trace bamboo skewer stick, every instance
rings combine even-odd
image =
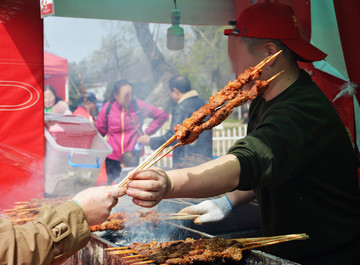
[[[256,248],[262,247],[279,243],[281,243],[296,240],[304,240],[310,238],[307,235],[303,237],[284,238],[283,238],[276,240],[270,240],[267,242],[260,243],[256,244],[253,244],[243,248],[241,248],[242,251],[245,250]]]
[[[201,215],[194,215],[188,214],[190,215],[176,216],[166,217],[160,218],[163,220],[191,220],[196,218],[200,216]]]
[[[161,146],[148,158],[141,164],[137,167],[126,177],[116,186],[118,187],[122,187],[126,185],[129,180],[130,177],[136,172],[142,169],[149,163],[159,154],[169,145],[174,141],[176,140],[176,136],[174,134],[172,137]]]
[[[123,259],[129,259],[141,257],[143,256],[139,254],[137,255],[131,255],[123,257]]]
[[[304,234],[290,234],[292,235],[288,235],[269,237],[265,237],[242,239],[232,239],[240,242],[243,246],[244,247],[240,250],[244,250],[256,248],[265,246],[294,240],[304,240],[309,238],[308,235]]]
[[[165,156],[171,152],[176,148],[181,145],[181,143],[177,143],[177,144],[170,148],[159,157],[151,163],[151,164],[144,168],[147,169],[151,167],[155,164]]]
[[[264,66],[279,55],[282,51],[283,50],[279,50],[278,52],[274,54],[267,57],[259,63],[259,64],[255,66],[253,71],[251,72],[255,72],[262,68]]]
[[[257,242],[264,240],[277,239],[285,237],[291,236],[293,235],[278,235],[280,236],[264,237],[258,237],[244,238],[240,238],[228,239],[230,240],[234,240],[239,242],[240,243],[244,244],[248,243]],[[295,237],[297,235],[296,233]]]
[[[125,250],[111,251],[107,253],[110,255],[119,255],[124,254],[137,253],[133,250],[129,249]]]
[[[285,71],[283,70],[273,76],[267,80],[268,83],[272,81],[277,77]]]
[[[105,250],[119,250],[130,249],[127,247],[112,247],[108,248],[103,249]]]
[[[159,213],[156,215],[161,216],[182,216],[191,215],[188,213],[183,213],[177,212],[179,213]]]
[[[133,265],[142,264],[152,263],[156,261],[154,260],[144,260],[146,261],[135,262],[137,263],[132,263]]]
[[[14,204],[27,204],[30,202],[28,201],[16,201],[18,202],[14,202]]]
[[[33,216],[35,217],[23,218],[17,218],[7,219],[10,221],[19,221],[17,222],[24,221],[33,220],[37,218],[37,216]]]
[[[258,237],[246,238],[242,238],[228,239],[231,240],[235,240],[241,243],[247,243],[256,242],[264,240],[277,240],[283,238],[302,238],[306,239],[309,237],[304,233],[302,234],[295,234],[283,235],[267,237]]]

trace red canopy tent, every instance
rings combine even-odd
[[[44,52],[44,85],[50,85],[54,87],[56,91],[58,96],[59,96],[67,102],[69,98],[68,97],[67,81],[68,75],[68,60],[63,58],[47,52]]]

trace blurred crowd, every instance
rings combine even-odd
[[[58,96],[55,89],[50,85],[46,85],[44,89],[45,113],[81,115],[93,122],[99,132],[106,140],[112,148],[114,152],[106,157],[105,161],[108,184],[120,182],[132,168],[139,164],[139,159],[144,153],[144,147],[149,145],[151,149],[155,150],[170,138],[175,132],[173,128],[176,124],[180,124],[195,111],[205,104],[205,101],[200,98],[197,91],[192,88],[190,80],[186,76],[180,75],[175,75],[168,81],[168,91],[174,103],[171,114],[169,115],[159,108],[139,99],[135,98],[132,84],[127,80],[120,80],[115,83],[106,102],[99,102],[94,93],[88,92],[83,93],[79,100],[77,107],[72,113],[69,106],[62,98]],[[203,133],[193,144],[178,148],[173,151],[173,168],[181,168],[187,166],[194,166],[212,159],[212,131],[210,130]],[[163,135],[152,137],[155,132],[165,124],[169,119],[170,129]]]

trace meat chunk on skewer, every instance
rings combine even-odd
[[[217,260],[227,260],[238,261],[242,258],[241,251],[242,244],[234,240],[227,240],[219,238],[214,238],[210,239],[198,239],[200,240],[189,239],[178,241],[160,243],[153,241],[147,244],[145,243],[134,243],[128,247],[142,256],[152,260],[159,264],[191,264],[197,262],[213,262]]]
[[[268,86],[270,82],[264,81],[256,80],[254,85],[250,90],[240,91],[234,99],[230,100],[227,104],[215,111],[209,119],[201,124],[193,127],[193,130],[188,132],[187,137],[183,140],[182,144],[184,145],[189,144],[195,141],[200,135],[204,130],[209,130],[218,125],[228,117],[232,112],[234,108],[239,106],[243,104],[249,100],[252,100],[256,98],[259,92],[263,92]]]
[[[160,221],[156,211],[145,211],[141,212],[136,212],[132,213],[120,212],[111,214],[104,223],[97,225],[91,226],[89,227],[91,232],[99,231],[112,230],[114,231],[123,229],[128,226],[137,226],[141,225],[145,223],[150,224],[156,226]]]
[[[257,65],[258,66],[248,68],[245,72],[239,75],[235,81],[229,81],[227,85],[214,95],[209,98],[209,103],[205,104],[203,107],[193,113],[191,117],[187,119],[180,125],[176,126],[175,133],[176,139],[181,142],[185,143],[185,137],[186,139],[194,127],[201,124],[207,116],[212,114],[216,109],[221,107],[226,101],[234,98],[245,84],[257,79],[260,75],[264,66],[279,55],[282,51],[280,51],[266,58]]]
[[[197,111],[194,112],[191,117],[185,120],[182,124],[175,127],[174,129],[177,140],[184,142],[184,140],[189,136],[190,132],[195,126],[200,125],[207,116],[212,114],[215,110],[223,105],[227,100],[231,100],[238,94],[240,90],[245,84],[254,80],[259,77],[261,73],[261,69],[257,69],[251,67],[243,73],[234,81],[229,81],[227,85],[219,91],[209,98],[209,103],[206,104]]]

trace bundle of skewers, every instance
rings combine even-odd
[[[109,255],[122,255],[123,263],[134,264],[132,265],[153,263],[158,264],[189,264],[205,262],[237,262],[242,260],[242,251],[295,240],[304,240],[309,237],[305,234],[290,234],[270,237],[266,237],[231,239],[224,239],[216,237],[215,238],[194,240],[189,238],[185,240],[162,242],[153,241],[149,243],[134,243],[126,247],[117,247],[105,249]]]
[[[129,226],[134,227],[145,225],[151,225],[154,229],[161,221],[172,220],[192,220],[198,217],[199,215],[190,214],[184,213],[158,213],[154,210],[150,211],[140,211],[132,213],[128,213],[124,212],[114,213],[109,216],[106,221],[98,225],[94,225],[89,227],[91,232],[99,231],[103,231],[110,230],[115,231],[119,230],[124,229]]]
[[[263,67],[278,56],[282,51],[280,51],[266,58],[254,67],[250,67],[243,73],[238,76],[236,80],[228,82],[226,86],[209,98],[209,102],[193,113],[191,117],[190,117],[174,127],[175,134],[161,146],[147,159],[126,176],[118,185],[118,187],[124,187],[130,180],[132,175],[138,171],[150,168],[162,158],[179,146],[190,144],[196,140],[204,130],[209,130],[218,125],[228,117],[232,112],[234,108],[239,106],[250,100],[254,99],[268,88],[270,82],[283,72],[283,70],[267,80],[256,80],[260,76]],[[255,82],[250,90],[242,90],[243,86],[255,80]],[[178,142],[166,151],[162,153],[166,148],[172,144],[176,139]]]
[[[98,225],[94,225],[89,227],[92,232],[110,230],[115,231],[123,229],[128,225],[135,226],[139,226],[143,224],[150,224],[155,227],[160,221],[167,220],[185,220],[194,219],[199,216],[185,213],[158,213],[154,210],[148,211],[140,211],[131,213],[123,212],[114,213],[109,216],[106,221]],[[56,206],[71,198],[69,197],[57,197],[59,198],[46,199],[48,198],[32,199],[29,201],[15,202],[15,206],[11,209],[6,209],[1,212],[0,216],[7,219],[13,223],[13,225],[22,225],[39,217],[41,208],[44,204]]]
[[[28,201],[22,201],[13,203],[16,205],[12,209],[8,209],[2,210],[1,217],[5,218],[12,222],[13,225],[21,225],[33,220],[37,218],[40,214],[40,209],[44,204],[57,206],[71,198],[69,197],[58,197],[56,198],[35,198]]]

